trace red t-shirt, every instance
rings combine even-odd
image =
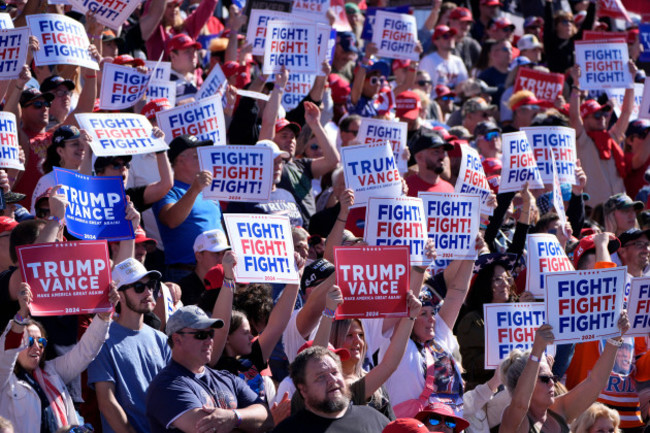
[[[439,178],[438,182],[434,185],[424,181],[416,174],[414,174],[405,179],[408,186],[408,195],[412,197],[418,197],[418,193],[421,191],[428,192],[455,193],[454,186],[448,182],[440,178]]]
[[[25,131],[30,140],[29,145],[30,149],[25,166],[25,170],[19,181],[13,186],[12,190],[21,193],[26,194],[26,198],[19,203],[29,208],[31,204],[32,195],[39,180],[44,174],[41,166],[46,156],[47,149],[51,143],[52,136],[53,132],[44,132],[33,134]]]
[[[627,175],[624,179],[624,183],[627,195],[631,197],[634,201],[636,195],[641,188],[647,184],[644,177],[646,171],[650,165],[650,159],[649,157],[641,167],[634,169],[632,167],[632,153],[625,153],[625,164],[628,169]]]

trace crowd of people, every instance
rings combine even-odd
[[[0,82],[3,110],[17,116],[20,156],[26,170],[0,170],[5,207],[0,216],[0,423],[0,433],[167,432],[449,432],[641,433],[650,418],[650,355],[648,337],[626,337],[630,324],[624,309],[618,318],[619,336],[600,341],[556,345],[554,357],[546,355],[556,336],[548,323],[538,328],[528,351],[514,349],[496,370],[484,369],[486,352],[484,305],[492,303],[539,302],[526,286],[526,234],[554,234],[577,271],[626,265],[628,280],[650,275],[650,151],[650,120],[635,117],[634,88],[625,89],[622,104],[608,98],[607,92],[582,90],[574,46],[588,29],[625,35],[629,56],[629,70],[637,84],[645,81],[638,10],[629,9],[629,22],[603,14],[610,0],[433,0],[418,17],[418,61],[378,58],[378,46],[362,37],[373,11],[390,6],[386,0],[353,0],[322,13],[325,20],[346,19],[350,28],[337,30],[331,62],[326,61],[297,106],[283,106],[292,71],[284,69],[271,79],[262,73],[263,56],[254,56],[245,32],[248,21],[245,5],[213,0],[145,0],[116,32],[98,22],[96,15],[42,0],[5,0],[1,6],[16,28],[27,26],[27,16],[44,13],[64,14],[83,23],[90,41],[89,53],[100,65],[100,72],[72,65],[36,65],[37,39],[31,36],[26,62],[17,78]],[[365,207],[356,205],[341,165],[341,148],[355,145],[363,117],[407,123],[408,170],[402,173],[402,195],[417,197],[419,192],[454,193],[464,147],[477,150],[492,191],[493,216],[482,218],[476,240],[477,260],[435,260],[442,253],[430,241],[425,249],[432,266],[411,266],[405,318],[334,320],[344,296],[336,281],[335,247],[364,245]],[[168,151],[131,155],[95,156],[88,131],[80,130],[74,114],[99,112],[102,66],[111,63],[145,70],[144,61],[162,59],[170,64],[176,107],[192,102],[212,68],[220,66],[228,82],[223,100],[228,144],[270,147],[275,162],[269,202],[216,201],[204,198],[202,191],[212,183],[213,174],[200,168],[197,148],[215,143],[189,135],[167,137]],[[128,199],[126,218],[134,229],[135,239],[109,243],[113,281],[107,292],[114,311],[88,315],[30,317],[34,288],[22,280],[17,246],[75,240],[65,224],[67,200],[56,181],[55,166],[88,175],[122,177]],[[502,135],[531,126],[562,126],[575,129],[577,158],[574,182],[560,185],[568,223],[554,210],[553,187],[498,193],[499,177],[503,166]],[[299,284],[266,284],[235,281],[236,254],[231,248],[222,217],[226,213],[281,215],[290,219]],[[547,101],[529,90],[514,90],[517,73],[523,69],[562,74],[566,84],[556,99]],[[153,137],[164,138],[155,114],[173,107],[168,99],[143,100],[124,112],[141,113],[153,124]],[[263,99],[237,90],[267,94]]]

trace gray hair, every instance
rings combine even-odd
[[[524,352],[518,349],[514,349],[510,353],[507,358],[503,360],[500,366],[503,382],[511,395],[512,395],[522,374],[528,360],[531,352],[529,351]],[[541,357],[540,362],[545,363],[545,357]]]

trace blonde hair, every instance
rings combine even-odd
[[[515,390],[516,386],[529,358],[531,352],[529,351],[524,352],[518,349],[513,349],[505,360],[504,359],[500,365],[501,375],[504,384],[511,395]],[[540,363],[547,364],[546,357],[542,356],[540,359]]]
[[[594,403],[571,424],[571,431],[574,433],[587,433],[590,428],[594,425],[598,418],[605,417],[609,418],[615,426],[615,433],[619,433],[620,416],[617,411],[609,408],[603,404],[597,402]]]
[[[535,97],[534,93],[528,90],[520,90],[512,95],[508,101],[508,106],[512,111],[512,107],[514,106],[521,101],[527,98],[535,98]]]

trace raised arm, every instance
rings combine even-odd
[[[219,329],[215,329],[215,336],[213,340],[213,348],[211,356],[210,365],[216,365],[222,354],[228,338],[230,322],[232,311],[234,290],[235,286],[234,273],[233,269],[237,263],[236,254],[231,250],[225,253],[222,263],[224,274],[224,278],[223,283],[213,309],[211,317],[224,320],[224,326]]]
[[[334,321],[334,313],[338,306],[343,303],[343,298],[342,293],[339,287],[334,284],[328,291],[326,295],[325,308],[322,315],[318,329],[313,341],[313,346],[319,346],[327,348],[328,347],[331,333],[331,328]]]
[[[573,78],[573,85],[571,89],[569,113],[569,122],[571,127],[575,129],[576,138],[584,133],[584,126],[580,114],[580,91],[578,87],[579,83],[579,78],[581,74],[580,66],[576,63],[570,70],[571,77]]]
[[[340,210],[334,225],[327,238],[323,258],[334,264],[334,247],[342,245],[343,232],[345,228],[350,208],[354,203],[354,192],[350,189],[345,189],[340,198]]]
[[[191,211],[195,201],[202,190],[212,182],[212,174],[205,170],[198,173],[194,179],[190,187],[182,197],[177,202],[164,205],[160,211],[158,217],[161,223],[172,229],[176,228],[185,221]]]
[[[610,135],[620,144],[625,138],[625,132],[628,126],[634,106],[634,87],[625,89],[624,97],[619,117],[613,126],[609,130]],[[633,60],[630,59],[628,65],[632,77],[634,78],[638,70]]]
[[[94,105],[97,95],[97,71],[85,67],[81,69],[84,79],[84,85],[80,94],[77,106],[71,115],[68,115],[63,123],[66,124],[78,126],[74,113],[84,113],[93,112]],[[101,56],[96,46],[91,44],[88,49],[90,56],[99,64],[101,60]],[[99,43],[101,47],[101,38]]]
[[[340,160],[340,156],[334,144],[330,142],[320,122],[320,110],[313,102],[304,101],[305,116],[305,120],[316,137],[318,144],[324,156],[313,159],[311,167],[313,178],[319,178],[325,174],[335,169]]]
[[[296,327],[298,331],[303,338],[308,339],[309,336],[318,324],[323,310],[325,306],[326,296],[331,286],[334,285],[336,278],[336,274],[332,273],[329,277],[324,280],[313,289],[304,306],[297,315],[296,320]]]
[[[273,141],[275,133],[275,123],[277,119],[282,97],[288,80],[288,71],[283,67],[281,72],[276,74],[276,77],[273,90],[269,100],[265,106],[262,119],[262,123],[259,136],[259,140],[269,139]]]
[[[144,202],[147,204],[152,204],[163,198],[173,186],[173,173],[165,151],[156,153],[156,159],[160,180],[157,182],[147,185],[144,191]],[[154,137],[164,139],[164,132],[155,126],[152,131]]]
[[[120,242],[118,253],[114,258],[114,263],[120,263],[134,256],[135,252],[135,238],[121,241]],[[126,220],[131,221],[134,234],[140,223],[141,215],[135,208],[128,195],[127,197],[126,214]]]
[[[146,41],[151,37],[155,30],[160,24],[165,11],[168,0],[152,0],[147,10],[139,19],[140,30],[143,41]]]

